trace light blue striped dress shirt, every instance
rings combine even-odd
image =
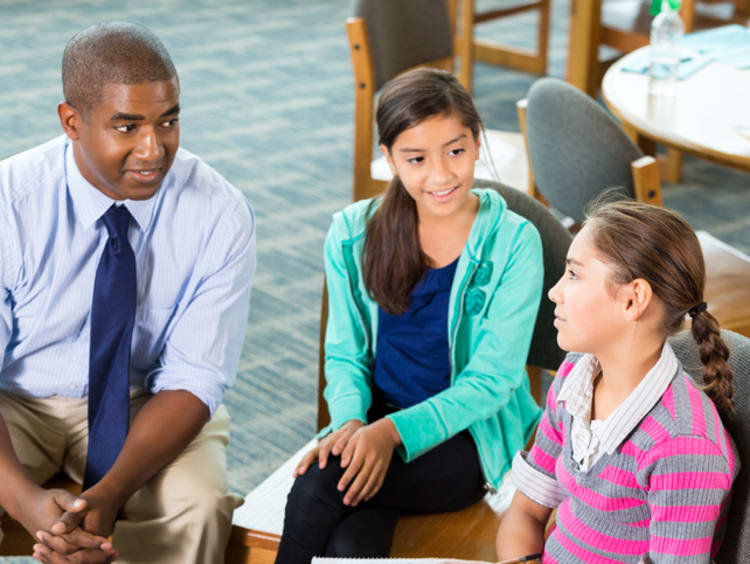
[[[255,222],[252,209],[240,192],[196,156],[180,148],[157,194],[149,200],[123,202],[133,216],[128,236],[135,255],[138,286],[135,324],[132,336],[130,385],[156,393],[162,390],[187,390],[199,397],[213,414],[234,379],[247,325],[252,277],[255,271]],[[0,372],[0,389],[32,397],[52,396],[87,397],[88,388],[90,313],[96,269],[108,235],[99,217],[115,202],[88,183],[76,166],[70,141],[64,136],[0,162],[0,351],[4,351]]]

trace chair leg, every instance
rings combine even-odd
[[[550,21],[550,16],[551,4],[550,0],[541,0],[541,4],[539,12],[538,38],[537,43],[537,53],[540,69],[540,74],[547,74],[548,52]]]
[[[598,46],[600,42],[601,22],[601,0],[571,0],[571,15],[569,33],[568,61],[566,75],[566,81],[594,97],[599,86],[596,80],[598,73]]]
[[[682,152],[676,149],[667,148],[666,156],[662,159],[660,159],[662,178],[667,182],[675,184],[680,182],[682,169]]]
[[[455,29],[454,52],[460,62],[460,68],[457,76],[460,82],[470,94],[472,92],[473,82],[473,66],[474,62],[473,49],[473,24],[474,0],[460,0],[460,5],[457,9],[454,5],[451,9],[455,11],[457,22]]]

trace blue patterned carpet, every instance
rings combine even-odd
[[[258,215],[259,261],[248,331],[237,381],[225,398],[233,418],[228,470],[232,491],[245,494],[314,433],[316,403],[318,319],[322,276],[322,241],[332,213],[349,202],[351,186],[353,87],[344,23],[348,10],[348,0],[162,0],[123,2],[100,0],[0,0],[3,25],[0,34],[0,133],[0,157],[8,156],[61,133],[55,107],[61,96],[59,65],[64,44],[77,30],[103,19],[128,19],[149,25],[163,40],[174,58],[182,82],[182,146],[201,155],[247,195]],[[687,158],[682,184],[664,187],[665,203],[683,213],[694,227],[703,229],[750,253],[750,175]],[[535,76],[477,64],[474,95],[488,127],[518,130],[514,102],[524,96]],[[564,74],[567,44],[568,1],[555,1],[549,72],[556,77]],[[478,34],[527,45],[534,34],[533,14],[483,26]]]

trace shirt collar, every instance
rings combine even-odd
[[[609,454],[613,452],[657,403],[672,381],[679,367],[677,359],[670,345],[665,341],[659,359],[621,405],[603,422],[601,448]],[[565,409],[575,417],[582,417],[588,422],[590,417],[591,401],[593,394],[593,378],[599,370],[599,361],[591,354],[586,354],[578,361],[565,380],[556,401],[565,403]]]
[[[150,224],[156,196],[146,200],[129,200],[120,201],[111,199],[85,179],[78,168],[73,153],[73,145],[68,141],[66,145],[65,168],[66,181],[75,207],[76,213],[84,228],[88,229],[114,204],[124,204],[142,231],[147,231]]]

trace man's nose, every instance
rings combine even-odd
[[[158,134],[154,128],[145,127],[141,129],[133,155],[140,160],[152,163],[160,160],[164,154],[164,146]]]

